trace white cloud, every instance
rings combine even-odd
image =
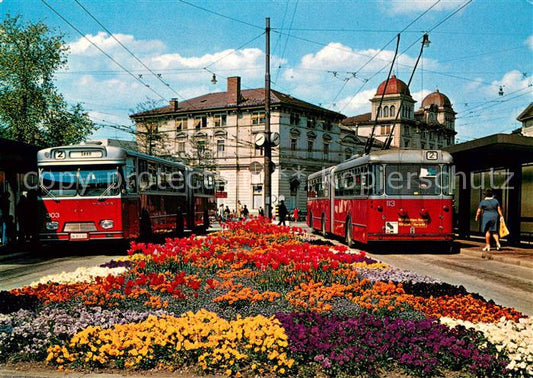
[[[375,94],[376,90],[365,89],[372,85],[376,87],[386,78],[387,72],[394,55],[394,51],[386,50],[379,53],[375,58],[371,60],[379,51],[374,49],[362,50],[356,50],[338,43],[332,42],[315,53],[304,55],[296,66],[283,70],[283,78],[290,88],[292,94],[304,100],[316,103],[328,103],[330,109],[343,112],[344,114],[351,115],[370,111],[370,104],[368,100]],[[399,59],[399,68],[410,71],[417,59],[407,55],[402,55]],[[429,59],[424,59],[424,67],[433,69],[439,66],[436,61]],[[365,80],[374,75],[372,82],[365,84]],[[382,74],[373,75],[377,70],[381,70]],[[407,75],[399,78],[407,82]],[[358,92],[353,102],[349,100]],[[363,66],[363,71],[355,72]],[[356,78],[352,74],[356,72]],[[336,106],[332,107],[334,101]]]
[[[380,3],[383,10],[395,15],[398,14],[420,13],[428,9],[438,1],[435,0],[385,0]],[[436,6],[432,8],[432,11],[443,11],[455,9],[464,3],[464,0],[441,0]]]
[[[533,50],[533,35],[532,35],[525,41],[527,42],[525,42],[528,47],[532,50]]]

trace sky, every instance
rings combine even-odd
[[[270,17],[271,72],[272,88],[300,99],[349,116],[370,112],[370,101],[380,83],[386,79],[393,60],[399,34],[398,56],[391,71],[407,84],[421,49],[422,35],[428,33],[431,44],[424,49],[409,89],[419,108],[424,97],[437,89],[449,97],[456,112],[457,143],[497,133],[509,133],[521,126],[515,118],[533,101],[533,0],[202,0],[0,0],[0,11],[3,17],[21,15],[24,21],[45,23],[56,33],[61,33],[69,47],[68,64],[56,73],[56,86],[70,104],[81,103],[95,123],[102,125],[92,137],[132,139],[132,135],[117,131],[117,127],[133,125],[129,116],[142,102],[155,101],[163,107],[172,98],[183,100],[209,93],[226,91],[227,77],[240,76],[243,89],[265,87],[265,21]],[[210,83],[214,73],[217,84]]]

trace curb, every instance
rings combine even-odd
[[[512,265],[516,265],[529,268],[533,268],[533,262],[528,261],[524,261],[516,257],[502,256],[492,253],[483,252],[479,252],[467,249],[461,249],[460,254],[472,257],[475,257],[483,259],[495,261]]]

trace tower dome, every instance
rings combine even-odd
[[[432,105],[436,105],[440,108],[444,107],[451,108],[452,106],[450,101],[448,97],[445,95],[439,92],[438,88],[436,91],[428,95],[423,99],[422,103],[422,107],[424,108],[428,108]]]
[[[409,89],[406,83],[399,79],[394,75],[392,75],[388,83],[387,87],[385,92],[385,87],[387,82],[386,80],[382,82],[379,86],[377,90],[376,95],[377,96],[383,95],[383,91],[387,95],[399,94],[410,95]]]

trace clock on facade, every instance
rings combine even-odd
[[[280,142],[280,134],[276,132],[273,132],[271,136],[271,142],[272,146],[278,146]]]
[[[262,132],[255,134],[255,142],[256,146],[261,147],[262,147],[265,145],[266,139],[266,135]]]

